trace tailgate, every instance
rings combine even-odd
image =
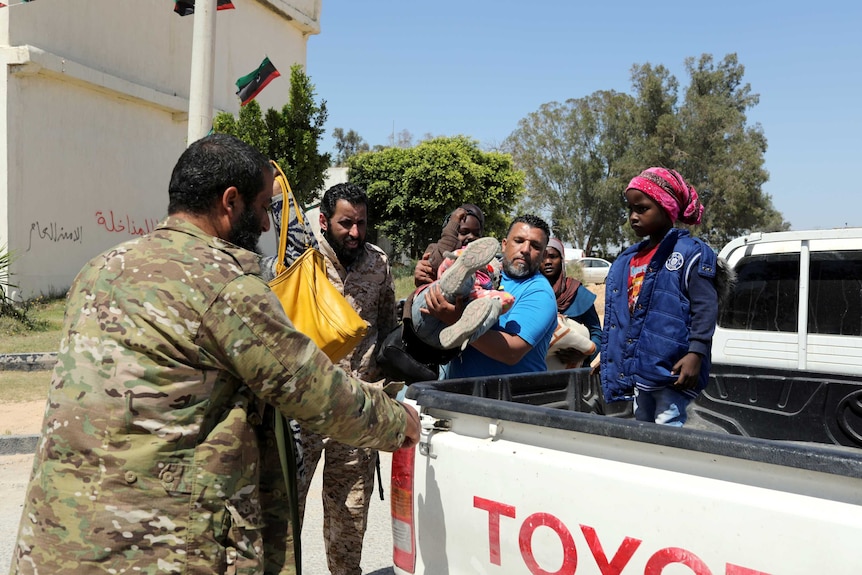
[[[675,573],[858,574],[857,542],[862,538],[862,458],[859,451],[821,446],[795,445],[641,423],[458,394],[450,383],[418,386],[407,394],[422,407],[425,424],[445,422],[449,430],[427,432],[416,455],[413,499],[418,573],[635,573],[671,575]]]

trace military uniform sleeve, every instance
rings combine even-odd
[[[382,390],[366,386],[331,363],[326,355],[309,339],[294,329],[276,297],[260,278],[246,275],[233,280],[222,291],[204,315],[199,335],[199,345],[206,352],[212,353],[217,361],[247,384],[254,393],[286,415],[299,421],[305,428],[351,445],[393,451],[403,444],[406,422],[406,413],[401,405],[387,396]]]

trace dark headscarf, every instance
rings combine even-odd
[[[572,278],[568,278],[566,274],[565,257],[565,251],[561,242],[556,237],[549,240],[547,247],[556,249],[560,253],[562,261],[561,269],[560,273],[552,286],[557,302],[558,312],[562,313],[569,308],[575,297],[577,291],[581,283],[577,280]]]
[[[481,233],[484,233],[485,217],[483,211],[477,206],[473,204],[466,203],[461,205],[460,208],[464,209],[468,214],[473,216],[479,221]]]

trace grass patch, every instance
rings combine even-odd
[[[40,371],[0,371],[0,404],[18,402],[42,400],[47,400],[52,371],[46,370]]]
[[[401,299],[403,299],[410,295],[415,289],[413,275],[403,277],[395,278],[395,292],[396,302]]]
[[[395,292],[396,302],[409,296],[415,289],[413,275],[415,264],[415,260],[407,264],[393,264],[391,269],[395,285]]]
[[[62,298],[40,299],[28,302],[29,307],[28,315],[33,319],[33,326],[29,327],[13,318],[4,316],[0,317],[0,353],[16,353],[53,352],[57,350],[60,340],[66,299]]]

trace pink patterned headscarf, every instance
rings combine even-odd
[[[689,225],[700,224],[704,208],[698,198],[695,188],[689,185],[677,171],[659,167],[652,167],[645,170],[631,180],[626,189],[636,189],[647,195],[666,211],[673,222],[678,220]]]

